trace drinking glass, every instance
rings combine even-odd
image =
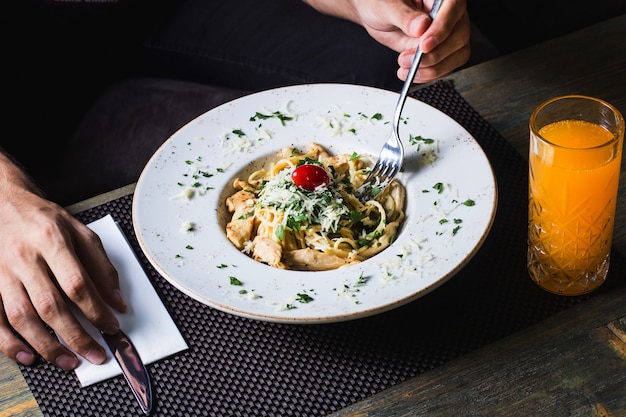
[[[554,98],[539,105],[530,117],[528,252],[527,263],[530,276],[542,288],[550,292],[563,295],[581,295],[594,290],[605,282],[609,267],[611,245],[624,137],[624,118],[614,106],[597,98],[575,95]]]

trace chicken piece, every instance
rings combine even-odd
[[[326,150],[321,146],[313,141],[307,150],[307,153],[317,156],[318,160],[328,167],[333,166],[335,174],[340,177],[349,175],[350,167],[350,162],[351,155],[347,154],[343,154],[334,156],[330,156]]]
[[[254,224],[253,206],[256,201],[255,194],[249,191],[251,188],[247,182],[237,179],[233,184],[235,188],[240,188],[240,191],[226,199],[226,204],[229,212],[233,213],[232,220],[227,224],[226,229],[227,238],[239,249],[243,249],[246,242],[250,240],[254,229]]]
[[[308,147],[307,150],[307,154],[310,154],[310,156],[315,158],[324,159],[329,158],[329,155],[327,151],[320,145],[314,142],[311,142]]]
[[[324,161],[328,166],[333,166],[335,172],[337,176],[341,177],[348,176],[350,171],[350,167],[349,160],[350,155],[345,155],[340,155],[331,157]]]
[[[309,248],[304,248],[291,251],[286,251],[283,256],[284,258],[284,263],[289,266],[290,269],[309,271],[319,271],[332,270],[355,262],[351,260],[334,255],[328,254]]]
[[[233,185],[234,188],[239,191],[232,195],[226,200],[226,204],[230,212],[234,213],[243,209],[247,209],[247,206],[251,206],[256,200],[256,196],[254,192],[254,188],[247,182],[238,178],[234,180]]]
[[[254,227],[254,218],[255,217],[251,216],[247,218],[238,218],[233,220],[227,224],[226,229],[226,234],[228,239],[239,249],[243,249],[245,245],[251,238]]]
[[[241,190],[226,199],[226,204],[229,212],[233,213],[233,218],[238,217],[250,210],[256,201],[256,197],[254,193],[245,190]]]
[[[254,187],[250,185],[247,181],[236,178],[233,182],[233,187],[236,189],[241,190],[245,190],[254,192]]]
[[[278,159],[289,159],[295,155],[301,153],[299,149],[295,147],[286,147],[284,148],[283,148],[276,154]]]
[[[284,265],[281,263],[282,253],[282,246],[277,242],[269,238],[260,236],[256,236],[253,242],[254,246],[253,253],[253,258],[258,261],[262,262],[274,267],[284,269]]]

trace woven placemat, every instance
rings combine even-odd
[[[579,297],[559,297],[541,290],[532,283],[526,271],[527,166],[524,159],[447,83],[439,82],[412,94],[417,98],[445,112],[466,128],[480,143],[492,164],[498,183],[499,205],[492,231],[481,249],[467,266],[442,287],[416,301],[390,312],[367,318],[335,324],[296,325],[270,323],[238,317],[208,307],[181,293],[154,271],[138,247],[131,220],[131,195],[80,213],[77,217],[86,224],[110,213],[121,225],[153,283],[190,346],[185,352],[149,365],[155,392],[155,416],[322,416],[345,407],[471,351],[533,324],[623,283],[626,272],[626,261],[618,252],[613,254],[610,276],[603,287],[591,295]],[[46,363],[33,367],[21,369],[43,413],[48,416],[123,416],[142,415],[122,376],[82,389],[74,374],[64,372]]]

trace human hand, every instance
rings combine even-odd
[[[65,370],[73,370],[78,364],[78,359],[47,330],[46,325],[53,329],[71,348],[92,363],[99,364],[106,360],[105,351],[82,327],[72,312],[70,305],[75,305],[91,323],[106,333],[116,333],[120,324],[107,304],[119,311],[127,309],[120,292],[117,272],[107,257],[98,236],[59,206],[41,197],[35,188],[21,171],[0,152],[0,350],[13,359],[25,365],[32,365],[36,359],[33,349],[48,361]]]
[[[450,73],[467,62],[470,56],[470,22],[467,11],[466,0],[444,0],[434,21],[428,16],[434,0],[357,0],[336,2],[336,0],[304,0],[319,11],[361,24],[375,40],[399,53],[397,75],[402,81],[406,79],[418,45],[424,54],[414,81],[422,83],[435,80]]]
[[[444,0],[434,21],[429,16],[433,0],[416,1],[404,0],[358,0],[357,5],[361,22],[370,35],[379,42],[400,53],[398,60],[399,68],[396,76],[402,80],[406,79],[418,45],[424,54],[414,81],[423,83],[437,79],[450,73],[468,61],[470,56],[470,24],[465,0]]]
[[[436,17],[426,31],[421,35],[419,46],[424,54],[414,81],[421,83],[435,80],[451,73],[469,60],[471,52],[470,43],[470,23],[465,0],[446,0],[442,4]],[[399,69],[397,74],[400,79],[406,79],[416,51],[414,48],[401,52],[398,59]]]

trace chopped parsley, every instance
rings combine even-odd
[[[278,225],[275,232],[276,237],[281,241],[284,239],[285,233],[284,227],[281,223],[281,225]]]
[[[348,216],[349,219],[354,222],[359,222],[365,218],[366,217],[364,213],[359,212],[355,211],[350,211],[349,215]]]
[[[420,144],[430,144],[434,143],[434,139],[429,138],[425,138],[421,136],[417,136],[409,135],[409,141],[411,145],[415,145],[419,147]]]
[[[464,201],[462,204],[466,206],[470,207],[475,205],[475,201],[471,199],[467,199],[469,200]]]
[[[440,194],[444,191],[444,187],[443,183],[439,182],[435,184],[432,188],[438,192],[438,194]]]
[[[205,171],[199,170],[194,176],[194,177],[201,176],[205,178],[209,178],[213,176],[213,174],[211,174]]]
[[[366,284],[369,279],[369,277],[366,277],[362,271],[361,273],[357,280],[356,285],[357,286],[361,286]]]
[[[298,293],[296,299],[298,302],[303,303],[308,303],[314,300],[312,297],[305,293]]]
[[[245,213],[238,218],[238,220],[244,220],[254,215],[254,211],[250,211]]]
[[[237,286],[242,286],[243,284],[239,279],[233,276],[231,276],[229,277],[230,283],[230,285]]]
[[[275,111],[268,115],[269,114],[264,114],[256,111],[254,116],[250,117],[249,121],[264,120],[274,118],[278,119],[280,121],[281,125],[285,126],[286,125],[285,121],[292,121],[294,118],[291,116],[286,115],[279,111]]]

